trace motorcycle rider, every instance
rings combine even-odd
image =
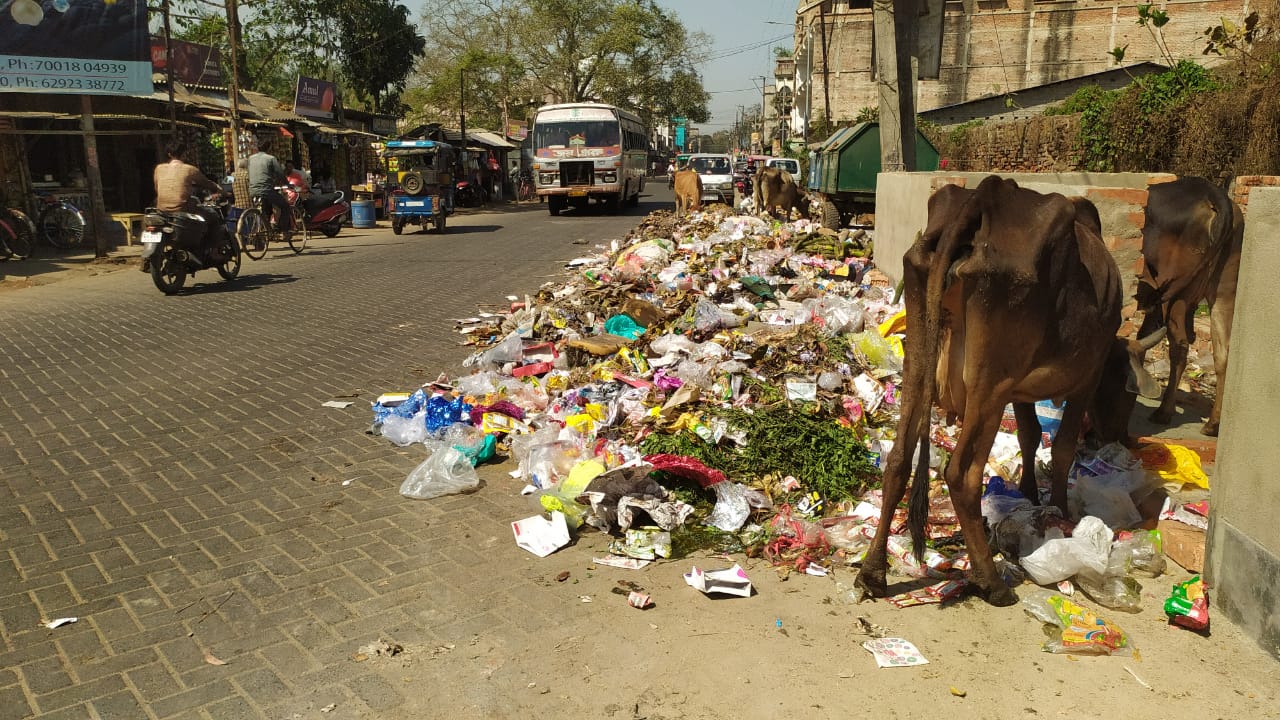
[[[274,188],[287,184],[287,180],[284,168],[276,158],[254,145],[255,152],[248,157],[249,177],[249,188],[252,198],[264,201],[263,211],[274,210],[277,226],[283,233],[287,242],[292,233],[292,214],[288,203],[282,194]]]
[[[203,175],[200,170],[184,161],[187,148],[183,141],[175,138],[166,144],[165,151],[169,161],[156,165],[153,175],[156,193],[155,208],[160,211],[171,213],[182,212],[198,215],[204,222],[203,246],[209,261],[215,265],[227,261],[225,236],[226,230],[223,220],[215,211],[202,207],[197,203],[195,195],[197,191],[203,190],[215,193],[221,193],[221,187]],[[149,272],[148,262],[144,261],[142,271]]]

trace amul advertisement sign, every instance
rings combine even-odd
[[[0,92],[150,95],[153,91],[150,41],[145,0],[0,0]]]
[[[299,76],[296,89],[294,108],[295,114],[311,117],[327,119],[333,119],[335,99],[337,95],[337,89],[334,83],[307,77]]]

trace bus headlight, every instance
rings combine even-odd
[[[601,179],[602,183],[612,183],[617,182],[617,172],[607,172],[602,174]]]
[[[555,183],[556,177],[554,173],[540,173],[539,180],[540,184],[545,185],[550,185]]]
[[[733,182],[724,182],[719,184],[719,188],[722,190],[733,190]]]

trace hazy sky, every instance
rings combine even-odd
[[[711,93],[710,110],[712,116],[709,123],[698,127],[708,133],[729,127],[733,124],[738,105],[760,104],[761,100],[760,76],[767,76],[771,83],[773,68],[773,48],[777,46],[791,48],[797,0],[659,0],[658,4],[675,12],[689,30],[706,32],[712,38],[711,55],[713,59],[701,68],[705,89]]]

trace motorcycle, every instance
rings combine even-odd
[[[488,202],[487,192],[479,185],[466,180],[459,180],[455,186],[455,204],[464,207],[479,207]]]
[[[143,271],[150,273],[156,287],[169,296],[181,290],[188,276],[204,269],[213,268],[228,282],[238,275],[241,264],[241,249],[234,233],[225,228],[225,216],[231,200],[223,195],[215,199],[207,198],[200,205],[218,216],[217,226],[206,230],[205,219],[195,213],[161,211],[154,208],[147,209],[141,241],[142,246]],[[220,249],[225,259],[215,260],[212,251],[205,243],[206,232],[212,232],[222,245]]]
[[[346,202],[344,193],[340,191],[332,193],[300,193],[291,186],[283,192],[290,206],[296,206],[302,209],[302,218],[308,230],[318,231],[331,238],[339,234],[345,219],[350,213],[350,205]]]

